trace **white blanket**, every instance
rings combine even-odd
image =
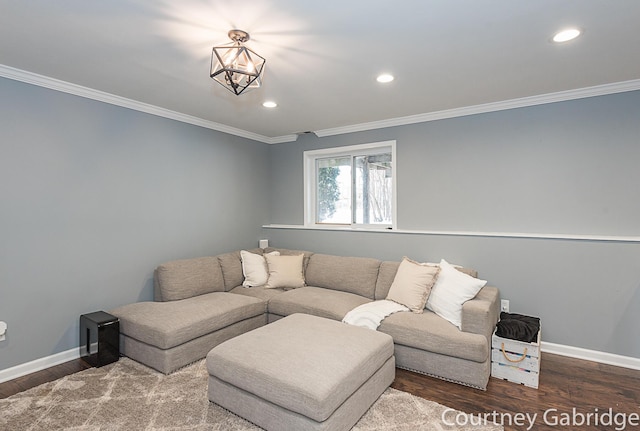
[[[389,300],[380,300],[361,305],[348,312],[343,319],[342,322],[371,329],[376,330],[383,320],[391,314],[402,311],[410,311],[407,307]]]

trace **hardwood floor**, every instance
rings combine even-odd
[[[498,422],[504,424],[507,431],[535,430],[544,431],[573,429],[578,430],[623,430],[622,425],[611,422],[607,413],[620,423],[626,413],[625,431],[640,431],[640,371],[543,353],[541,360],[541,370],[538,390],[497,379],[491,378],[486,392],[457,385],[398,369],[393,387],[468,413],[481,414],[503,413]],[[530,417],[537,414],[533,425],[530,429],[526,414]],[[590,425],[586,423],[588,413],[591,413]],[[585,423],[579,424],[582,417]],[[575,419],[573,412],[574,407],[576,412]]]
[[[524,430],[551,431],[571,429],[588,431],[595,430],[611,430],[640,431],[640,371],[633,370],[543,353],[541,361],[540,383],[538,390],[492,378],[486,391],[481,391],[407,371],[398,369],[392,387],[474,415],[473,420],[481,420],[483,416],[495,413],[499,423],[504,423],[506,431],[520,431]],[[0,399],[47,382],[90,367],[86,363],[79,359],[0,384]],[[531,416],[536,415],[533,426],[529,428]],[[589,423],[579,424],[580,419],[586,421],[589,413]]]
[[[52,381],[70,374],[90,368],[90,365],[80,359],[77,359],[49,368],[11,380],[0,384],[0,399],[6,398],[15,394],[39,385],[45,383]]]

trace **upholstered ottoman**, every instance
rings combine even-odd
[[[213,348],[207,356],[207,368],[210,376],[208,391],[209,400],[267,430],[349,430],[395,379],[395,362],[393,339],[386,334],[307,314],[293,314],[268,325],[240,335]]]

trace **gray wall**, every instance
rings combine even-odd
[[[161,262],[255,246],[259,237],[269,238],[272,245],[330,253],[398,260],[404,255],[423,260],[445,259],[475,268],[511,301],[511,310],[541,316],[545,341],[640,357],[640,245],[635,243],[426,235],[418,234],[329,232],[259,228],[268,223],[302,224],[302,150],[397,139],[399,229],[451,230],[640,236],[640,202],[636,185],[640,184],[640,92],[622,94],[325,138],[303,135],[297,142],[269,146],[190,125],[0,78],[0,319],[9,323],[8,339],[0,343],[0,370],[77,347],[79,314],[152,298],[152,269]]]
[[[271,224],[303,224],[302,154],[304,150],[396,139],[397,143],[398,229],[600,235],[640,236],[640,168],[640,91],[619,94],[323,138],[303,134],[297,143],[281,144],[269,148],[272,175]],[[404,255],[423,260],[447,260],[475,268],[511,302],[511,311],[541,316],[545,341],[640,358],[640,244],[571,240],[443,236],[418,234],[364,233],[266,229],[262,232],[272,245],[345,255],[356,255],[398,260]]]
[[[0,370],[78,347],[78,321],[80,314],[97,310],[106,310],[126,303],[152,299],[152,271],[159,263],[172,259],[215,254],[244,247],[255,247],[260,234],[260,226],[268,221],[268,145],[102,103],[0,78],[0,319],[8,323],[7,340],[0,343]]]

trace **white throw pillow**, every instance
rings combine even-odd
[[[243,286],[248,287],[262,286],[266,284],[268,279],[268,268],[264,256],[246,251],[247,250],[241,250],[241,254],[242,268],[244,277]],[[267,254],[274,255],[279,255],[278,250]]]
[[[404,257],[399,267],[386,299],[403,305],[409,308],[413,313],[423,313],[429,295],[438,275],[440,268],[432,265],[419,263],[408,258]]]
[[[475,297],[482,287],[486,285],[487,281],[478,279],[470,276],[459,271],[452,265],[442,259],[440,263],[440,272],[426,304],[426,308],[432,311],[461,329],[461,325],[462,307],[465,302]]]
[[[305,286],[305,281],[303,271],[303,254],[297,255],[287,255],[275,256],[267,254],[265,257],[268,269],[268,280],[265,288],[296,288]]]

